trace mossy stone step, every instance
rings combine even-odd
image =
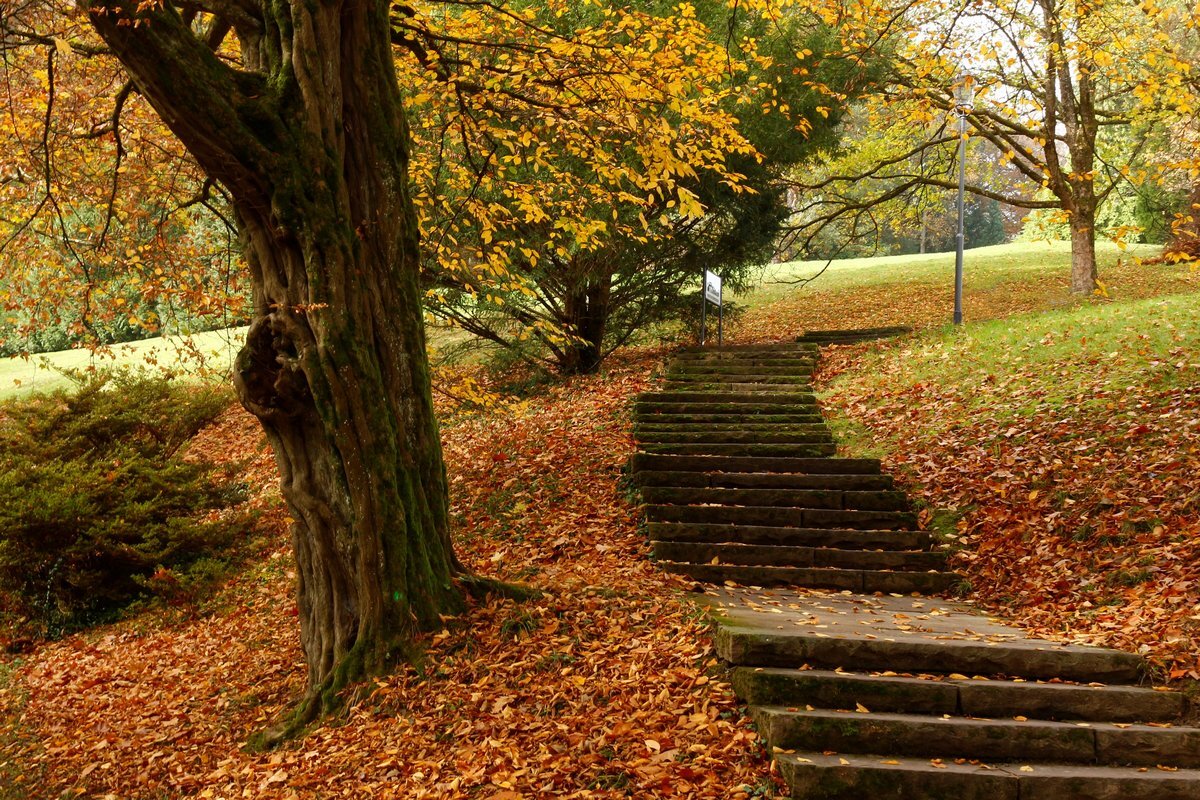
[[[830,709],[856,710],[860,705],[874,712],[885,712],[991,718],[1023,716],[1031,719],[1110,722],[1114,723],[1177,722],[1187,709],[1183,694],[1139,687],[976,679],[925,678],[818,670],[737,667],[732,671],[731,681],[740,699],[750,705],[809,706]]]
[[[717,354],[711,355],[695,354],[689,355],[685,354],[679,356],[669,364],[669,369],[680,367],[700,367],[711,366],[737,368],[778,367],[785,368],[802,367],[813,368],[817,363],[817,358],[808,355],[796,356],[743,356],[727,354]]]
[[[773,458],[769,457],[660,455],[635,452],[630,461],[632,471],[657,470],[692,471],[729,473],[738,472],[765,474],[825,474],[848,475],[880,475],[880,463],[877,459],[863,458]]]
[[[678,352],[682,354],[718,354],[722,353],[741,354],[756,354],[805,353],[815,356],[819,354],[819,349],[815,344],[793,341],[788,342],[737,344],[729,344],[713,346],[694,346],[681,348]]]
[[[635,435],[645,432],[669,432],[718,431],[746,432],[761,431],[788,433],[827,432],[831,429],[825,422],[792,423],[730,422],[676,422],[640,421],[634,425],[633,431]]]
[[[645,452],[653,454],[698,455],[717,455],[763,457],[812,457],[831,456],[836,453],[836,444],[758,444],[748,443],[730,444],[708,443],[666,443],[664,444],[644,444],[641,449]]]
[[[807,474],[789,473],[771,474],[724,472],[658,471],[642,471],[634,474],[633,479],[636,484],[643,487],[665,487],[749,489],[831,489],[845,491],[890,491],[894,485],[891,476]]]
[[[670,522],[747,525],[777,527],[818,528],[847,528],[865,530],[914,530],[917,526],[916,515],[910,512],[778,507],[667,505],[646,505],[646,515],[649,522]]]
[[[885,741],[888,752],[902,756],[937,758],[963,758],[987,761],[1049,761],[1063,763],[1154,767],[1158,765],[1193,768],[1200,766],[1200,729],[1096,722],[1065,722],[1037,720],[951,718],[883,712],[859,713],[821,709],[801,710],[791,707],[755,706],[752,711],[760,731],[771,746],[785,749],[830,750],[842,753],[872,753]]]
[[[811,384],[806,380],[802,382],[794,382],[766,381],[762,382],[750,381],[733,383],[729,382],[682,382],[668,379],[661,387],[668,391],[699,391],[744,394],[760,394],[777,392],[783,389],[811,389]]]
[[[838,343],[855,343],[863,341],[894,337],[910,333],[913,329],[909,326],[900,325],[855,329],[827,330],[817,330],[807,331],[795,339],[797,343],[813,343],[817,344]]]
[[[908,550],[927,550],[933,542],[931,534],[921,531],[867,530],[826,528],[781,527],[719,524],[698,524],[663,522],[648,522],[647,529],[650,540],[675,542],[739,543],[757,545],[798,546],[845,549]]]
[[[1004,764],[959,764],[947,759],[932,763],[929,759],[899,758],[888,755],[826,754],[822,751],[775,755],[781,774],[796,800],[868,800],[875,798],[894,800],[1194,800],[1200,796],[1200,770],[1164,771],[1153,769],[1141,771],[1134,768],[1016,763]]]
[[[784,567],[699,564],[690,562],[658,561],[659,566],[669,572],[686,575],[700,582],[762,587],[779,586],[795,586],[861,593],[936,594],[948,591],[962,579],[953,573],[846,569],[826,567]]]
[[[815,395],[811,392],[774,390],[751,396],[728,392],[680,390],[649,392],[641,394],[635,404],[635,409],[643,404],[678,403],[713,403],[751,406],[765,404],[778,404],[810,406],[816,403]]]
[[[811,375],[814,370],[814,365],[810,364],[776,365],[750,365],[740,362],[713,364],[705,363],[697,364],[693,362],[676,362],[668,369],[668,375],[745,375],[768,376],[774,375],[781,376],[800,376]]]
[[[720,430],[703,430],[694,432],[652,431],[641,431],[635,436],[639,442],[647,444],[690,443],[718,443],[727,444],[742,443],[772,445],[770,444],[820,444],[833,442],[832,434],[828,431],[793,432]]]
[[[801,403],[782,403],[760,399],[757,395],[749,393],[739,396],[726,392],[720,400],[694,401],[637,401],[633,408],[635,416],[641,420],[649,420],[660,414],[673,416],[686,415],[706,416],[715,415],[787,415],[793,418],[818,419],[819,409],[815,400]]]
[[[906,511],[909,507],[907,496],[901,491],[848,491],[828,488],[816,489],[731,488],[713,487],[645,487],[642,492],[645,503],[660,505],[709,505],[766,507],[842,509],[873,511]]]
[[[812,380],[808,375],[761,375],[750,373],[715,375],[697,375],[673,373],[666,377],[667,391],[709,391],[707,390],[690,390],[690,386],[739,386],[745,384],[754,384],[758,386],[778,386],[778,388],[770,391],[786,391],[799,388],[811,392]],[[670,384],[676,384],[676,389],[670,389]]]
[[[653,557],[663,561],[715,565],[834,568],[849,570],[892,570],[925,572],[944,569],[946,557],[943,552],[911,551],[891,551],[798,546],[759,545],[736,543],[713,543],[666,541],[651,541]]]
[[[762,425],[826,425],[823,417],[814,411],[813,413],[786,413],[782,414],[729,412],[723,413],[701,414],[649,413],[637,414],[637,424],[656,425],[688,425],[711,424],[719,426]]]

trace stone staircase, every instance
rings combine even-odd
[[[1135,654],[1029,638],[965,605],[928,595],[945,594],[959,581],[875,460],[838,458],[809,383],[822,343],[875,339],[893,330],[812,333],[795,343],[683,350],[670,368],[662,390],[643,394],[636,403],[634,479],[641,488],[653,554],[662,567],[707,585],[699,595],[717,622],[716,644],[795,798],[816,800],[876,797],[900,800],[1168,800],[1200,800],[1200,730],[1184,724],[1191,711],[1183,695],[1145,687],[1145,664]]]

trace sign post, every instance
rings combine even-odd
[[[718,308],[718,345],[722,344],[723,338],[723,315],[722,292],[722,282],[720,277],[711,271],[705,270],[704,275],[704,288],[702,300],[702,308],[700,342],[703,347],[705,343],[707,323],[706,318],[707,304],[711,302]]]

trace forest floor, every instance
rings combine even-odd
[[[263,557],[205,602],[147,612],[0,661],[0,798],[548,798],[639,797],[742,798],[775,796],[768,762],[713,656],[707,625],[687,599],[688,581],[655,570],[622,471],[632,448],[628,401],[653,383],[669,352],[659,347],[623,352],[600,374],[549,385],[524,400],[483,414],[445,409],[443,428],[457,546],[466,565],[484,574],[535,585],[546,592],[538,601],[482,603],[428,638],[424,663],[375,681],[368,698],[296,741],[266,754],[243,749],[248,737],[281,715],[303,686],[286,518],[274,488],[273,465],[251,418],[233,408],[192,445],[205,456],[244,461],[272,544]],[[1196,480],[1200,434],[1198,324],[1188,312],[1200,301],[1200,275],[1183,267],[1148,267],[1109,260],[1104,267],[1111,299],[1070,300],[1065,269],[1048,262],[969,286],[965,332],[945,328],[949,283],[944,269],[879,271],[875,278],[768,289],[730,332],[739,341],[785,339],[805,329],[909,323],[924,330],[893,343],[831,349],[820,379],[849,451],[877,453],[924,504],[927,520],[961,546],[956,565],[971,579],[973,601],[1002,611],[1039,633],[1113,644],[1145,652],[1172,678],[1196,677],[1200,602]]]

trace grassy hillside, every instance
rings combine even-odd
[[[61,370],[80,370],[92,367],[142,367],[157,366],[185,372],[199,371],[203,368],[220,373],[227,373],[245,336],[246,327],[183,336],[161,337],[115,345],[95,353],[85,348],[35,355],[27,359],[18,357],[0,358],[0,398],[38,391],[46,391],[66,386],[70,382],[61,374]]]
[[[941,529],[957,552],[955,566],[968,577],[974,599],[1038,632],[1148,652],[1171,677],[1200,678],[1200,491],[1200,318],[1200,293],[1191,293],[1019,315],[951,330],[935,329],[887,344],[840,349],[827,361],[825,395],[847,454],[879,454],[923,505],[927,522]]]

